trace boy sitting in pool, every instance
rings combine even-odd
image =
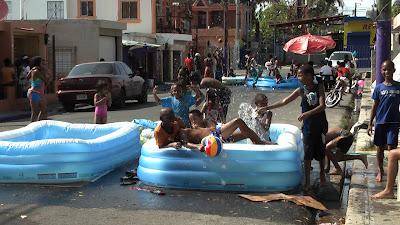
[[[168,147],[179,148],[183,147],[179,136],[180,130],[186,127],[180,118],[176,117],[172,109],[170,108],[163,108],[160,113],[160,117],[161,123],[155,128],[154,132],[154,136],[157,144],[159,148]]]
[[[256,94],[254,101],[256,106],[256,108],[257,114],[255,127],[255,131],[263,141],[270,141],[269,133],[269,129],[271,124],[272,118],[273,113],[269,110],[264,111],[260,111],[258,110],[262,108],[268,106],[268,99],[266,95],[261,93]]]
[[[185,142],[189,143],[200,144],[202,139],[207,136],[211,135],[215,136],[219,138],[223,141],[230,142],[236,142],[248,138],[255,144],[271,144],[270,142],[266,142],[261,140],[255,132],[248,127],[242,119],[238,118],[234,119],[229,122],[225,124],[218,124],[215,128],[211,127],[207,127],[205,122],[200,111],[198,110],[192,110],[189,114],[189,118],[192,128],[181,129],[181,137]]]

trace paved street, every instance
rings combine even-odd
[[[0,185],[0,224],[172,224],[303,224],[309,224],[314,216],[311,210],[288,202],[253,203],[240,198],[236,194],[189,191],[165,190],[166,196],[159,196],[146,192],[130,190],[130,186],[119,186],[119,179],[128,168],[133,168],[136,161],[107,175],[96,182],[79,187],[60,187],[33,185]],[[129,104],[122,110],[109,112],[109,122],[130,121],[136,118],[147,118],[157,121],[160,107],[154,103],[153,97],[149,97],[149,103],[142,105],[134,102]],[[300,101],[298,100],[284,108],[274,110],[273,122],[287,123],[299,126],[298,118]],[[77,123],[91,123],[93,119],[93,107],[78,108],[74,113],[62,113],[51,117],[51,119]],[[250,102],[257,91],[243,87],[233,87],[232,103],[229,112],[229,118],[235,118],[241,102]],[[328,118],[331,127],[338,125],[345,111],[344,107],[339,106],[328,110]],[[27,120],[0,123],[0,131],[15,129],[28,124]],[[270,102],[274,102],[288,95],[291,91],[279,90],[266,91]]]

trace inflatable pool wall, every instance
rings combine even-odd
[[[65,183],[85,181],[92,181],[104,175],[127,161],[133,160],[139,157],[141,147],[139,141],[139,136],[140,130],[138,126],[129,122],[112,123],[103,125],[87,124],[73,124],[56,121],[40,121],[19,129],[0,133],[0,183]]]
[[[293,89],[297,88],[301,86],[301,82],[296,78],[283,79],[280,83],[276,83],[276,80],[274,79],[262,77],[263,78],[259,78],[257,82],[254,85],[254,80],[247,80],[246,85],[248,86],[263,87],[267,88],[284,89]]]
[[[285,191],[296,189],[301,183],[303,175],[302,163],[303,159],[303,147],[300,130],[295,126],[284,124],[272,124],[270,130],[271,139],[279,145],[257,145],[249,144],[245,141],[242,143],[224,143],[223,150],[220,155],[214,158],[210,158],[196,150],[165,148],[160,150],[155,144],[154,138],[143,145],[138,170],[139,179],[145,184],[162,187],[186,189],[232,191],[245,192],[262,192]]]

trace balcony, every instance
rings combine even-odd
[[[157,16],[156,31],[158,33],[168,33],[187,34],[191,34],[191,20],[183,17],[177,17],[179,16],[173,17],[159,16],[158,18]]]

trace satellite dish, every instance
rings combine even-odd
[[[8,15],[8,11],[9,11],[7,3],[3,0],[0,0],[0,21],[4,20],[7,16]]]

